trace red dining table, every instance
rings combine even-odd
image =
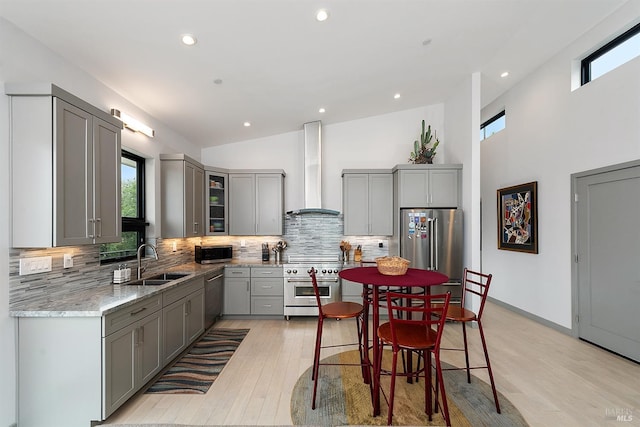
[[[436,271],[411,268],[407,270],[406,274],[394,276],[381,274],[376,267],[356,267],[342,270],[338,275],[343,279],[363,284],[363,302],[366,308],[368,290],[371,289],[372,320],[373,360],[377,360],[379,348],[379,340],[377,335],[377,331],[380,322],[379,291],[380,288],[389,286],[405,288],[420,287],[425,288],[427,293],[429,292],[429,287],[435,285],[439,285],[448,281],[448,277],[445,275]],[[372,390],[372,397],[373,415],[376,416],[380,414],[380,404],[379,373],[374,372],[374,382]],[[363,341],[368,344],[368,327],[363,327]],[[369,352],[365,352],[365,362],[372,366],[368,353]]]

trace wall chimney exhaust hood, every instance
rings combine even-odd
[[[314,213],[320,214],[339,215],[338,211],[323,208],[321,199],[322,195],[322,175],[321,171],[322,167],[322,130],[320,121],[305,123],[303,127],[304,131],[304,208],[286,212],[290,215],[298,215]]]

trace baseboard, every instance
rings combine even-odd
[[[548,320],[540,317],[516,307],[501,301],[495,299],[487,296],[487,300],[495,304],[507,309],[531,320],[541,324],[562,333],[574,337],[573,331],[569,328],[564,327]]]

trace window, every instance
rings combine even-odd
[[[593,53],[582,60],[581,65],[581,84],[583,85],[601,76],[636,57],[640,56],[640,23],[597,50]]]
[[[480,141],[481,141],[498,132],[502,130],[506,127],[506,117],[504,109],[503,111],[486,121],[481,125],[480,132]]]
[[[144,171],[145,159],[123,150],[121,156],[121,203],[122,225],[122,241],[118,243],[102,244],[100,250],[100,257],[101,263],[112,263],[135,258],[137,247],[146,240],[146,227],[144,197]]]

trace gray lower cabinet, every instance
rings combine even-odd
[[[363,290],[363,284],[354,282],[343,279],[341,279],[341,290],[342,296],[341,300],[347,302],[353,302],[361,304],[363,303],[363,298],[362,294]]]
[[[103,421],[160,372],[171,360],[165,356],[171,349],[176,356],[202,334],[204,327],[204,276],[192,280],[146,298],[101,317],[18,317],[18,326],[18,419],[21,427],[59,426],[77,427],[90,426],[91,421]]]
[[[133,322],[116,330],[103,338],[104,368],[104,419],[111,414],[160,371],[164,365],[162,359],[162,314],[160,302],[160,296],[127,308],[106,316],[106,322],[111,322],[115,318],[122,319],[126,324],[128,319]]]
[[[226,315],[247,315],[251,313],[251,292],[250,285],[251,269],[243,267],[226,267],[224,275],[224,302],[223,313]]]
[[[224,315],[283,315],[284,311],[283,292],[283,267],[226,267],[225,271],[224,284]]]
[[[251,315],[284,315],[283,284],[283,267],[260,267],[258,268],[251,268]]]
[[[164,364],[169,363],[177,356],[204,331],[204,278],[200,277],[190,282],[169,290],[163,294],[163,304],[164,358]]]

